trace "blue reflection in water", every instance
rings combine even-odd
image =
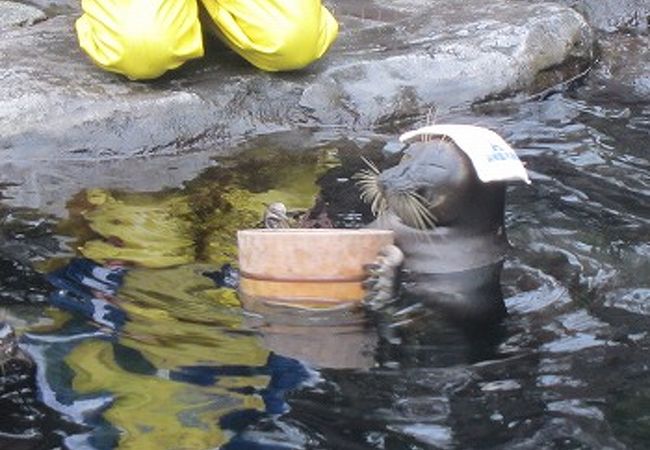
[[[77,258],[71,260],[66,266],[50,273],[47,280],[56,288],[49,297],[52,304],[73,314],[73,318],[54,334],[30,334],[25,337],[25,346],[37,363],[38,371],[38,382],[43,400],[46,404],[69,417],[76,422],[87,426],[89,430],[86,434],[69,436],[65,443],[72,448],[110,449],[119,445],[120,429],[104,417],[104,412],[115,405],[114,392],[82,394],[74,390],[74,378],[81,376],[66,364],[60,364],[82,343],[92,339],[110,342],[115,365],[129,374],[156,377],[193,386],[208,387],[217,385],[220,380],[240,378],[250,379],[265,377],[268,381],[265,387],[259,389],[253,384],[229,387],[223,391],[262,398],[263,410],[241,403],[219,417],[219,428],[230,431],[229,442],[225,448],[287,448],[276,444],[255,443],[236,434],[263,417],[282,414],[289,410],[285,398],[287,392],[299,387],[306,381],[314,378],[316,374],[299,361],[269,352],[265,364],[258,366],[229,364],[225,365],[200,364],[176,367],[168,370],[160,369],[139,350],[120,342],[120,334],[130,319],[126,311],[120,307],[118,296],[130,270],[123,267],[105,267],[87,259]],[[212,280],[218,274],[222,285],[236,286],[236,272],[225,266],[220,272],[206,273]],[[191,412],[178,420],[190,422],[194,421]],[[87,376],[94,376],[90,367]],[[226,400],[226,404],[236,404]]]
[[[125,312],[106,299],[115,296],[123,282],[126,270],[120,267],[108,268],[103,267],[88,259],[75,258],[66,266],[48,275],[47,279],[57,290],[51,294],[50,301],[53,305],[68,311],[76,313],[93,320],[99,324],[117,330],[123,326],[127,318]]]

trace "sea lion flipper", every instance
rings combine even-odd
[[[368,277],[363,281],[363,286],[366,291],[366,295],[363,302],[366,307],[373,310],[377,310],[391,303],[396,299],[397,283],[397,278],[404,259],[403,253],[399,248],[394,245],[387,245],[381,249],[375,261],[371,264],[364,266]]]

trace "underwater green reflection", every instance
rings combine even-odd
[[[70,203],[71,220],[61,228],[79,240],[79,252],[86,257],[102,263],[122,262],[137,266],[153,268],[167,267],[199,261],[220,264],[236,261],[236,230],[259,226],[262,214],[267,204],[280,200],[293,210],[304,210],[312,206],[318,193],[317,179],[336,162],[336,152],[331,149],[323,149],[309,154],[298,154],[289,152],[256,150],[206,170],[199,178],[188,183],[185,188],[158,193],[133,193],[94,189],[85,190]]]

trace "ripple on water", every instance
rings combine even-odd
[[[630,313],[637,314],[647,317],[650,317],[650,289],[644,288],[637,289],[625,289],[617,290],[607,293],[604,305],[606,307],[618,309],[626,311]]]
[[[26,263],[55,257],[51,268],[58,268],[69,254],[62,242],[81,246],[110,265],[113,256],[137,253],[144,242],[151,253],[166,254],[165,226],[175,222],[176,250],[186,264],[163,268],[129,267],[124,280],[111,292],[92,280],[105,273],[96,265],[51,293],[70,300],[102,307],[92,312],[55,313],[53,323],[41,324],[23,338],[23,346],[33,356],[40,397],[53,409],[83,426],[85,430],[58,429],[72,447],[121,444],[145,450],[185,445],[195,448],[273,446],[284,448],[474,448],[478,446],[514,449],[555,448],[641,448],[646,443],[650,392],[647,360],[648,258],[650,170],[647,155],[650,107],[592,104],[569,92],[460,120],[490,126],[509,138],[534,174],[532,186],[511,186],[507,223],[515,248],[501,279],[510,315],[501,330],[480,343],[418,311],[403,317],[372,317],[346,312],[315,320],[309,311],[291,315],[269,311],[243,311],[234,293],[220,290],[202,273],[234,258],[232,242],[220,246],[220,234],[232,233],[245,219],[258,220],[254,210],[229,222],[213,212],[230,201],[243,199],[250,206],[282,194],[301,203],[314,201],[314,176],[333,160],[319,161],[323,148],[277,155],[263,144],[253,152],[267,156],[222,160],[182,188],[151,194],[104,191],[106,203],[127,205],[131,222],[147,224],[133,233],[126,223],[118,206],[62,224],[70,235],[63,241],[51,222],[27,219],[22,226],[14,215],[0,225],[0,273],[0,300],[14,301],[35,294],[46,298],[51,289],[39,285]],[[330,139],[326,153],[357,164],[359,151],[397,147],[383,137],[362,137],[353,141]],[[337,210],[345,223],[356,224],[363,213]],[[336,191],[349,181],[348,174],[338,172],[331,178]],[[70,213],[79,212],[79,197],[69,201]],[[122,311],[122,322],[109,314],[112,308]],[[205,257],[211,252],[222,252],[217,261]],[[277,167],[269,163],[276,155],[282,163]],[[285,176],[287,183],[276,183],[276,176]],[[202,234],[195,221],[210,229]]]
[[[453,432],[450,427],[439,425],[415,423],[417,424],[405,425],[390,425],[387,427],[389,430],[398,432],[410,437],[414,438],[417,442],[428,445],[433,446],[433,448],[448,449],[453,448]]]

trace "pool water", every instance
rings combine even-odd
[[[357,227],[373,219],[367,206],[360,202],[351,175],[363,167],[359,154],[384,167],[395,163],[400,147],[395,134],[348,134],[342,130],[314,130],[314,138],[301,143],[290,133],[261,137],[220,157],[207,158],[205,166],[183,182],[157,191],[107,187],[98,163],[96,185],[77,186],[63,202],[65,214],[55,215],[20,200],[21,184],[3,186],[0,256],[0,314],[19,331],[21,348],[27,357],[22,369],[8,367],[0,383],[5,396],[21,392],[29,410],[7,402],[14,420],[0,418],[0,448],[187,449],[245,449],[616,448],[647,448],[650,443],[650,380],[648,363],[650,311],[650,167],[646,152],[650,125],[650,104],[606,104],[579,90],[555,94],[541,100],[499,102],[437,119],[492,127],[516,148],[534,183],[512,185],[508,191],[507,226],[513,248],[500,279],[509,315],[503,322],[483,331],[444,323],[424,304],[408,297],[373,315],[352,307],[326,312],[281,310],[246,311],[232,288],[219,286],[215,271],[236,260],[235,230],[259,225],[262,210],[270,201],[283,201],[294,211],[312,210],[325,214],[339,227]]]

